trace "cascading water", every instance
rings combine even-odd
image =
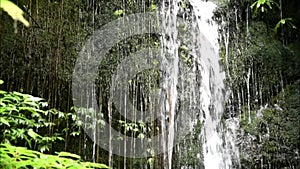
[[[227,122],[226,124],[232,124],[227,127],[233,128],[230,132],[225,130],[221,123],[221,119],[224,112],[224,98],[225,89],[223,81],[225,80],[225,76],[219,64],[219,58],[218,51],[219,53],[218,36],[218,26],[212,19],[214,10],[216,9],[216,5],[212,2],[208,2],[193,0],[191,0],[191,4],[193,5],[199,28],[200,34],[200,49],[201,53],[200,58],[200,63],[205,63],[204,68],[201,72],[202,78],[202,85],[200,90],[202,101],[202,109],[205,115],[204,119],[203,132],[204,142],[203,146],[204,160],[204,166],[208,169],[228,169],[232,168],[232,155],[236,155],[236,151],[233,137],[234,137],[235,123],[231,123]],[[211,45],[213,49],[208,49],[206,48]],[[208,55],[211,51],[213,55]]]
[[[91,105],[95,112],[99,110],[95,103],[97,99],[94,94],[81,97],[82,93],[95,92],[96,88],[94,79],[97,75],[97,63],[102,62],[102,55],[115,45],[119,43],[125,35],[129,37],[147,33],[156,33],[160,35],[158,48],[144,48],[128,56],[122,53],[122,49],[117,49],[118,55],[122,55],[120,62],[112,70],[109,96],[97,100],[101,106],[106,105],[108,123],[98,137],[96,128],[89,134],[94,143],[92,147],[92,158],[95,162],[97,137],[103,138],[99,141],[100,146],[109,152],[109,166],[114,167],[113,154],[124,156],[122,166],[126,168],[130,161],[127,157],[142,158],[146,157],[150,159],[161,153],[160,168],[170,169],[178,165],[182,168],[202,168],[202,153],[204,168],[209,169],[228,169],[232,167],[232,149],[234,145],[232,137],[235,132],[226,132],[221,121],[225,100],[225,88],[224,83],[225,75],[219,64],[218,27],[212,19],[213,12],[216,7],[215,3],[195,0],[188,1],[180,0],[168,1],[164,0],[159,11],[156,15],[150,14],[129,15],[104,26],[103,30],[95,31],[95,35],[87,42],[81,53],[82,58],[78,59],[73,80],[73,93],[76,97],[76,92],[82,90],[74,101],[79,108],[83,102],[88,104],[83,107],[89,109]],[[189,159],[191,151],[196,158],[191,163],[184,160],[174,163],[174,158],[184,158]],[[148,77],[149,81],[143,81],[144,76],[152,76],[145,71],[150,69],[159,76],[155,78]],[[115,124],[121,121],[125,128],[119,127],[124,132],[114,129]],[[136,125],[148,125],[147,129],[141,130]],[[147,136],[141,138],[135,136],[139,133]],[[90,126],[98,127],[94,121]],[[201,129],[201,134],[194,134]],[[83,91],[81,83],[86,86]],[[183,142],[190,145],[179,144]],[[93,102],[81,101],[82,99]],[[100,102],[106,99],[106,103]],[[86,77],[85,81],[80,79]],[[157,20],[152,17],[157,16]]]
[[[201,109],[203,126],[202,130],[203,142],[204,167],[208,169],[229,169],[233,167],[233,160],[238,162],[238,150],[235,145],[236,129],[238,125],[237,119],[232,119],[226,120],[225,124],[221,124],[221,119],[224,112],[225,94],[225,87],[223,82],[225,79],[225,75],[219,64],[219,60],[218,29],[218,25],[212,20],[214,11],[216,8],[216,3],[194,0],[189,1],[193,7],[193,11],[196,19],[192,24],[195,29],[190,32],[193,39],[189,44],[194,63],[193,72],[196,76],[201,75],[200,90],[195,83],[189,85],[193,92],[199,92],[200,95],[195,94],[188,100],[193,101],[192,104],[198,103],[198,109]],[[178,56],[174,49],[179,48],[180,45],[184,44],[186,39],[176,40],[177,27],[173,26],[179,23],[179,21],[176,22],[176,16],[180,10],[176,7],[179,2],[174,1],[169,10],[164,14],[167,15],[165,23],[171,21],[169,24],[163,25],[168,35],[172,37],[170,41],[164,41],[169,50],[173,50],[173,56],[175,61]],[[178,62],[177,60],[174,64],[170,64],[177,69],[175,69],[171,79],[175,79],[178,78],[177,68]],[[171,166],[172,150],[168,154],[169,159],[168,163],[169,167]],[[168,137],[168,145],[172,147],[174,141]],[[176,94],[171,99],[172,101],[179,99]],[[173,102],[171,108],[176,106],[174,105],[178,102]],[[191,122],[194,124],[198,121],[195,120]],[[177,90],[171,92],[171,93],[177,93]],[[182,93],[178,92],[179,98]],[[199,98],[200,102],[194,101]],[[172,124],[173,119],[168,122]],[[184,92],[189,93],[186,89]],[[171,34],[175,32],[175,36]],[[184,87],[179,84],[177,86]],[[191,117],[195,117],[194,113]],[[227,124],[228,130],[225,128]],[[192,129],[194,126],[190,126]],[[177,80],[175,84],[176,87]]]

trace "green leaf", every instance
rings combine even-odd
[[[31,97],[25,99],[24,101],[26,102],[30,101],[28,102],[38,102],[44,100],[42,98],[36,97],[31,96]]]
[[[69,134],[72,136],[79,136],[80,134],[80,132],[73,132]]]
[[[114,12],[115,17],[116,16],[119,16],[123,14],[123,10],[118,10]]]
[[[33,113],[37,113],[36,112],[37,109],[29,107],[19,107],[19,110],[23,110],[28,111]]]
[[[76,159],[80,160],[78,159],[82,158],[78,155],[66,152],[61,152],[57,154],[59,155],[57,156],[62,157],[70,157]]]
[[[6,166],[5,168],[61,168],[74,168],[78,169],[97,168],[109,168],[109,167],[103,164],[94,163],[88,162],[82,162],[78,160],[78,155],[65,152],[58,153],[61,155],[61,156],[58,155],[53,155],[43,154],[39,152],[31,150],[26,149],[28,148],[22,147],[18,147],[12,146],[8,144],[1,144],[0,147],[0,163],[1,167]],[[67,158],[63,157],[62,156],[72,157],[71,158]],[[76,160],[71,159],[76,157]]]
[[[146,136],[142,133],[140,133],[138,136],[138,138],[142,139]]]
[[[0,84],[3,84],[5,82],[2,80],[0,80]]]
[[[8,94],[10,95],[7,95],[2,98],[3,102],[5,102],[8,101],[6,102],[13,101],[18,102],[22,99],[21,98],[12,94]]]
[[[269,7],[271,10],[272,8],[270,1],[267,1],[266,3]]]
[[[108,166],[104,164],[100,164],[88,162],[83,163],[85,164],[85,167],[92,168],[108,168],[106,169],[110,168]]]
[[[0,94],[4,94],[3,95],[8,93],[5,91],[0,90]]]
[[[5,11],[11,16],[13,20],[22,22],[26,27],[29,27],[29,22],[23,17],[23,13],[24,13],[18,6],[8,0],[0,0],[0,8],[1,8]]]
[[[258,2],[256,6],[256,8],[259,8],[261,4],[261,3]]]
[[[2,123],[8,126],[9,128],[10,126],[10,125],[8,121],[2,117],[0,117],[0,125]]]
[[[149,158],[147,161],[147,162],[149,165],[153,165],[154,163],[154,158]]]
[[[64,112],[59,111],[58,114],[58,118],[62,118],[62,119],[66,117]]]
[[[293,19],[291,18],[283,18],[285,19],[281,19],[276,25],[274,29],[274,32],[277,33],[278,29],[281,25],[287,24],[289,26],[293,28],[296,28],[292,22]]]
[[[190,50],[189,49],[187,46],[183,45],[182,44],[179,48],[182,50],[186,51]]]
[[[250,7],[252,10],[254,7],[254,5],[255,7],[258,2],[257,1],[253,3]]]
[[[34,133],[33,129],[29,129],[28,132],[27,132],[30,137],[34,139],[41,138],[41,136],[35,132]]]
[[[38,148],[40,152],[43,152],[47,150],[48,152],[49,150],[49,146],[47,145],[42,145],[44,146],[39,146]]]
[[[150,7],[152,11],[155,11],[157,8],[158,7],[154,4],[150,4],[152,5]]]

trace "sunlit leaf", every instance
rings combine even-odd
[[[108,166],[104,164],[100,164],[88,162],[86,162],[85,165],[85,167],[90,168],[96,168],[94,167],[99,168],[110,168]]]
[[[261,3],[257,3],[256,7],[257,6],[258,9],[260,7]]]
[[[0,94],[7,94],[7,92],[5,91],[0,90]]]
[[[76,159],[80,159],[80,156],[78,155],[66,152],[62,152],[58,153],[58,156],[61,157],[70,157]]]
[[[58,118],[64,118],[65,117],[65,113],[59,111],[58,114]]]
[[[28,135],[34,139],[38,139],[36,138],[41,137],[40,135],[35,132],[31,129],[29,129],[27,133],[28,133]]]
[[[10,126],[10,125],[8,121],[2,117],[0,117],[0,126],[1,124],[2,123],[8,126],[9,128]]]
[[[103,164],[102,164],[87,162],[83,162],[79,161],[80,157],[80,156],[66,152],[57,153],[60,155],[53,155],[43,154],[39,152],[31,150],[26,149],[28,148],[22,147],[16,147],[9,144],[1,144],[0,147],[0,161],[1,167],[6,166],[5,168],[61,168],[74,168],[78,169],[97,168],[107,168],[109,167]],[[40,149],[44,150],[48,148],[45,145],[45,147]],[[71,159],[75,157],[75,160]]]
[[[254,2],[250,7],[252,10],[257,4],[257,2]]]
[[[47,107],[48,105],[48,103],[46,102],[41,102],[42,107]]]
[[[138,138],[142,139],[146,136],[142,133],[140,133],[138,136]]]
[[[11,93],[14,95],[19,96],[25,98],[32,97],[30,95],[18,92],[15,91]]]
[[[151,8],[150,6],[151,10],[155,11],[157,8],[158,7],[154,4],[151,4]]]
[[[23,13],[24,13],[18,6],[8,0],[0,0],[0,8],[1,8],[9,14],[12,18],[13,19],[16,21],[20,21],[21,22],[27,27],[29,26],[29,22],[23,17]]]
[[[81,134],[78,132],[73,132],[69,135],[73,136],[77,136]]]
[[[115,16],[119,16],[123,14],[123,10],[116,10],[114,13]]]
[[[49,151],[49,146],[48,145],[44,145],[39,147],[39,151],[42,152],[47,151],[45,150]]]
[[[34,113],[35,113],[37,109],[30,107],[19,107],[19,110],[23,110],[28,111]]]
[[[44,100],[42,98],[36,97],[31,96],[31,97],[25,99],[25,102],[31,101],[32,102],[38,102]]]
[[[149,165],[153,165],[154,163],[154,158],[149,158],[147,161],[147,162]]]

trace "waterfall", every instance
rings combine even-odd
[[[169,135],[173,133],[172,127],[174,120],[174,111],[186,113],[192,109],[201,110],[203,126],[202,129],[204,164],[205,169],[229,169],[234,167],[234,161],[238,159],[239,154],[235,142],[236,130],[239,124],[238,119],[227,119],[224,124],[220,123],[224,112],[224,106],[226,101],[225,96],[226,92],[224,83],[225,77],[225,73],[223,72],[219,63],[218,25],[213,20],[213,13],[216,8],[216,4],[212,2],[207,2],[199,0],[190,0],[193,10],[195,20],[187,25],[191,24],[192,29],[188,30],[192,39],[189,43],[186,38],[180,39],[180,32],[177,26],[181,24],[180,17],[175,16],[180,14],[180,9],[176,8],[179,2],[184,3],[184,1],[177,1],[173,0],[166,10],[164,5],[166,1],[163,1],[163,15],[164,13],[163,27],[165,31],[164,37],[169,36],[170,40],[163,39],[163,43],[168,50],[162,53],[172,53],[173,61],[169,66],[171,65],[171,81],[172,85],[168,87],[174,90],[170,91],[174,96],[168,95],[168,99],[172,101],[168,104],[170,113],[168,145],[168,168],[172,166],[171,160],[172,156],[172,152],[169,147],[173,147],[173,137]],[[183,82],[175,80],[182,74],[179,64],[177,50],[181,45],[188,43],[190,49],[190,53],[193,57],[193,69],[190,73],[194,74],[189,77],[184,77],[187,79],[195,81],[188,84],[189,91],[186,86],[181,84]],[[187,96],[190,104],[186,107],[175,110],[176,99],[181,100],[182,95]],[[192,118],[190,127],[192,130],[197,122],[197,111],[190,114]],[[184,89],[183,92],[178,91],[173,88],[176,86]],[[193,108],[192,104],[198,104],[197,108]],[[183,17],[185,23],[187,20],[189,20]],[[180,168],[189,168],[188,166]]]
[[[212,19],[214,10],[216,9],[216,5],[212,2],[207,2],[196,0],[191,0],[197,20],[201,36],[200,41],[200,63],[205,63],[204,68],[201,72],[202,78],[202,84],[200,89],[202,101],[202,110],[205,115],[203,121],[204,123],[202,128],[204,141],[203,145],[204,165],[206,169],[229,169],[233,167],[233,161],[232,157],[238,157],[238,151],[235,145],[234,140],[237,123],[236,119],[232,119],[226,120],[225,125],[227,124],[228,129],[221,123],[221,119],[224,112],[224,108],[225,97],[224,99],[225,87],[223,82],[225,79],[225,75],[219,64],[219,59],[218,30],[218,26]],[[208,50],[207,46],[213,47]]]
[[[232,155],[235,151],[234,146],[234,129],[228,131],[221,121],[224,110],[226,92],[224,83],[225,75],[219,63],[218,26],[212,19],[213,12],[216,7],[215,3],[196,0],[163,0],[158,12],[134,14],[122,17],[104,26],[89,39],[81,52],[76,64],[73,79],[73,88],[74,104],[78,107],[91,108],[98,113],[101,105],[106,107],[106,111],[101,108],[107,118],[102,120],[106,122],[98,133],[96,127],[100,127],[92,120],[99,120],[95,116],[91,119],[91,125],[83,125],[84,129],[94,143],[92,147],[92,159],[96,161],[96,144],[108,152],[108,159],[110,167],[115,168],[115,155],[124,157],[122,167],[128,167],[133,164],[131,158],[143,158],[158,162],[150,164],[160,168],[169,169],[179,166],[183,168],[197,168],[216,169],[227,169],[232,168]],[[148,34],[158,34],[156,47],[144,47],[132,52],[126,48],[115,48],[116,53],[112,53],[111,57],[119,59],[113,67],[105,60],[110,49],[114,46],[122,46],[121,40],[138,35]],[[105,80],[103,86],[107,85],[106,92],[101,92],[98,102],[95,94],[87,94],[97,90],[94,84],[97,76]],[[106,77],[101,77],[98,72],[105,63],[112,69]],[[230,127],[236,125],[231,121],[227,121]],[[97,144],[97,138],[102,138]]]

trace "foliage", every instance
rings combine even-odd
[[[223,26],[220,30],[221,40],[221,52],[222,60],[226,68],[228,87],[229,85],[232,92],[229,100],[228,107],[225,118],[238,117],[240,121],[241,127],[238,131],[237,141],[240,151],[241,168],[281,168],[297,168],[299,165],[299,117],[299,96],[300,62],[298,34],[294,26],[300,21],[295,18],[296,5],[293,6],[292,10],[286,10],[287,3],[280,7],[286,17],[278,22],[280,12],[276,4],[268,3],[268,1],[257,1],[253,5],[252,1],[243,1],[231,0],[227,4],[220,6],[216,13],[216,20]],[[251,12],[248,10],[252,3],[252,9],[257,10],[255,17],[251,18]],[[275,30],[281,36],[274,36],[273,30],[276,23],[277,23]],[[296,1],[288,2],[292,4],[296,4],[300,1]]]
[[[266,14],[269,8],[271,10],[272,9],[274,5],[279,8],[278,2],[277,4],[275,1],[271,0],[258,0],[254,2],[251,6],[252,10],[253,8],[255,9],[254,13],[257,14],[258,10],[262,12],[266,12]]]
[[[140,121],[136,123],[132,122],[128,122],[121,120],[119,120],[120,125],[121,125],[124,130],[124,134],[128,133],[132,133],[130,134],[137,136],[137,138],[142,139],[145,137],[146,131],[146,124],[144,122]]]
[[[21,22],[27,27],[29,26],[29,22],[23,17],[23,13],[24,13],[19,7],[12,2],[11,2],[8,0],[0,0],[0,8],[1,8],[9,14],[12,18],[13,19],[16,21],[20,21]]]
[[[82,162],[80,156],[66,152],[61,152],[54,155],[43,154],[39,152],[35,151],[22,147],[16,147],[9,144],[0,144],[0,167],[9,169],[14,168],[14,169],[23,168],[49,169],[57,168],[62,169],[66,168],[71,169],[77,169],[100,168],[110,168],[105,165],[101,164],[86,162]]]
[[[273,10],[273,6],[277,6],[275,7],[280,8],[279,4],[272,0],[256,0],[251,6],[252,9],[254,9],[254,15],[255,17],[258,13],[258,11],[262,12],[263,13],[267,13],[269,9],[270,10]],[[278,29],[281,26],[287,25],[288,27],[289,28],[296,29],[296,26],[292,23],[293,19],[291,18],[281,18],[280,21],[279,20],[274,28],[275,35],[276,33],[277,35]]]
[[[289,86],[286,90],[274,98],[274,106],[267,105],[256,112],[252,124],[242,123],[242,128],[244,135],[241,141],[241,147],[243,150],[241,153],[243,167],[247,168],[247,166],[254,166],[264,168],[269,168],[273,166],[283,168],[293,166],[299,166],[299,161],[300,157],[299,154],[300,138],[299,134],[300,128],[300,115],[299,117],[300,108],[298,102],[300,98],[300,80],[293,85]]]
[[[52,135],[42,136],[36,133],[38,130],[42,130],[48,128],[52,128],[55,124],[47,119],[50,115],[55,115],[55,111],[51,110],[43,110],[48,104],[43,99],[26,94],[21,93],[17,92],[7,92],[0,90],[0,131],[4,134],[0,137],[2,142],[10,142],[16,144],[21,143],[21,141],[25,141],[25,145],[27,145],[32,148],[34,143],[38,150],[43,151],[49,150],[49,146],[54,142],[58,140],[64,140],[58,133],[53,133]]]
[[[281,19],[276,25],[274,29],[275,33],[277,33],[279,27],[285,25],[286,25],[291,28],[296,29],[296,27],[292,22],[293,19],[291,18],[283,18],[285,19]]]
[[[26,168],[30,167],[39,168],[109,168],[105,165],[87,162],[81,162],[80,157],[77,155],[65,152],[58,153],[58,155],[47,155],[33,150],[29,150],[25,147],[15,147],[9,144],[12,143],[19,145],[26,145],[32,149],[35,147],[42,152],[48,150],[53,143],[57,144],[59,140],[64,140],[61,136],[63,132],[72,136],[80,135],[78,131],[82,123],[74,113],[64,113],[54,109],[46,109],[48,104],[43,99],[26,94],[15,92],[7,92],[0,90],[0,132],[4,134],[0,137],[2,143],[0,147],[0,167],[7,168]],[[59,133],[52,133],[48,135],[44,132],[48,130],[52,131],[54,126],[67,121],[68,122],[69,118],[74,122],[69,126],[68,126]],[[51,121],[51,118],[57,117],[55,123]],[[3,82],[1,79],[0,81],[1,85]]]

